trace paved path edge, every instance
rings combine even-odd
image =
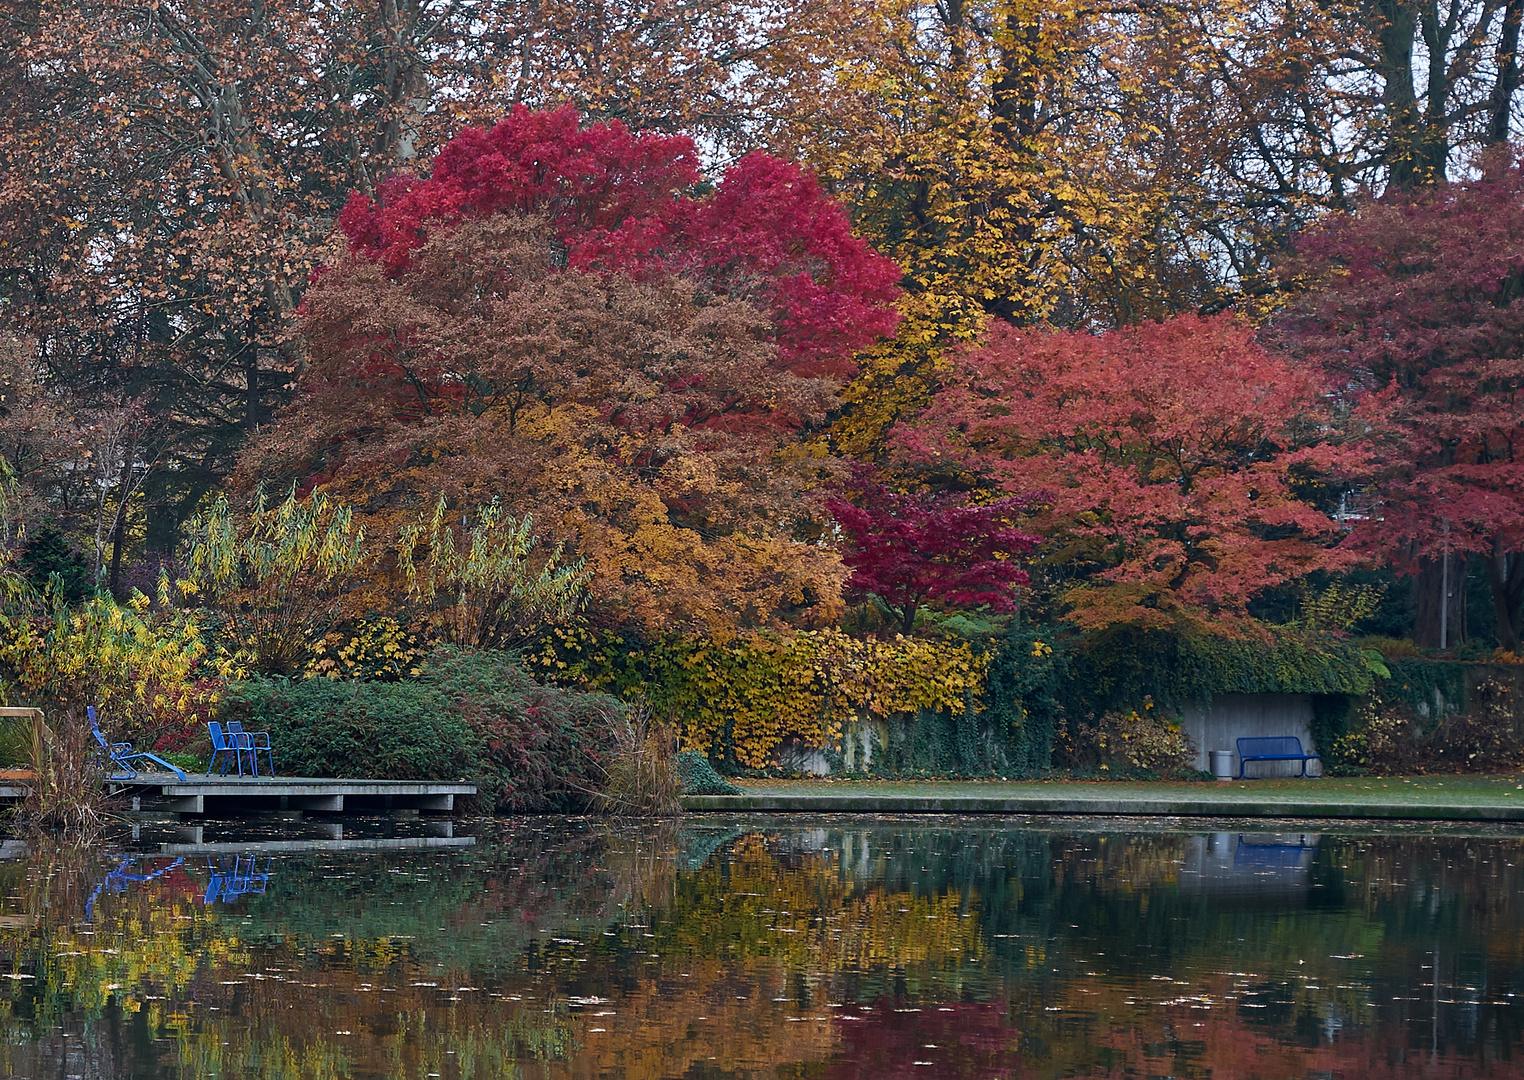
[[[1116,798],[1059,796],[918,796],[822,793],[818,794],[752,794],[732,796],[683,796],[684,810],[701,813],[797,813],[932,814],[1050,814],[1072,816],[1171,816],[1430,820],[1443,821],[1524,821],[1524,806],[1473,804],[1443,805],[1416,805],[1394,802],[1345,802],[1313,799],[1244,801],[1212,798],[1178,799]]]

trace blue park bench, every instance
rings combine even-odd
[[[1274,737],[1245,737],[1236,739],[1240,765],[1239,779],[1245,779],[1245,765],[1252,761],[1287,761],[1298,760],[1302,763],[1300,776],[1306,777],[1307,761],[1320,759],[1320,755],[1305,753],[1298,736],[1278,736]]]

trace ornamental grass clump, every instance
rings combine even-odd
[[[78,710],[65,711],[55,728],[51,728],[39,717],[33,722],[33,740],[30,765],[34,773],[29,794],[18,810],[18,823],[24,831],[32,833],[61,832],[72,842],[88,844],[98,839],[107,819],[102,753],[86,719]]]
[[[680,799],[683,787],[677,764],[677,738],[671,724],[654,721],[648,705],[637,703],[607,717],[612,738],[602,764],[603,782],[593,801],[594,807],[602,813],[630,816],[669,817],[682,813]]]

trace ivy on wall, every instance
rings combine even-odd
[[[1344,729],[1342,711],[1386,673],[1378,655],[1326,635],[1276,629],[1268,640],[1136,631],[1104,632],[1065,639],[1054,627],[1030,627],[976,640],[860,639],[832,629],[724,642],[672,639],[651,642],[587,628],[559,631],[532,661],[540,673],[570,685],[646,699],[658,716],[672,717],[680,726],[684,747],[701,750],[712,760],[743,768],[766,768],[787,741],[820,748],[839,766],[848,755],[842,737],[854,720],[873,721],[872,773],[889,776],[1033,776],[1052,768],[1054,743],[1065,730],[1074,739],[1086,717],[1154,708],[1176,716],[1185,705],[1226,693],[1305,693],[1315,695],[1320,732],[1332,737]]]
[[[753,768],[765,767],[784,740],[795,739],[810,747],[839,747],[847,723],[859,719],[962,714],[981,700],[989,658],[968,643],[900,638],[890,640],[858,639],[836,630],[798,632],[790,635],[764,635],[722,643],[677,639],[645,643],[584,629],[560,631],[535,660],[540,670],[558,680],[629,697],[644,697],[657,716],[672,716],[681,723],[683,746],[704,751],[711,759]]]
[[[1360,695],[1369,692],[1387,671],[1379,654],[1329,636],[1276,627],[1268,629],[1266,637],[1235,637],[1118,628],[1089,635],[1072,651],[1062,695],[1070,710],[1096,713],[1141,708],[1146,697],[1171,712],[1220,694],[1279,693],[1325,695]]]
[[[1383,688],[1384,696],[1412,707],[1432,721],[1440,719],[1438,706],[1442,704],[1443,711],[1465,711],[1468,705],[1466,671],[1477,666],[1461,662],[1412,656],[1391,657],[1387,661],[1392,677]]]

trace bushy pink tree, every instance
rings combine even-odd
[[[896,327],[899,268],[852,234],[848,218],[806,169],[756,151],[728,168],[711,192],[704,189],[694,146],[688,137],[631,132],[617,121],[584,126],[571,106],[539,113],[520,107],[490,129],[467,129],[443,147],[427,177],[400,177],[383,184],[374,202],[357,193],[341,213],[340,224],[355,251],[382,264],[391,276],[403,274],[431,232],[469,218],[503,213],[543,215],[564,246],[567,268],[621,273],[641,280],[673,273],[702,280],[718,294],[751,302],[772,313],[780,364],[798,375],[844,377],[853,373],[852,353]]]
[[[1343,440],[1316,374],[1266,349],[1231,319],[1187,316],[1103,334],[992,327],[984,343],[961,354],[929,407],[897,436],[899,451],[920,465],[963,473],[987,489],[1032,496],[1025,522],[1060,554],[1071,578],[1065,596],[1076,622],[1088,630],[1121,624],[1165,628],[1189,622],[1224,627],[1246,618],[1248,602],[1260,591],[1353,561],[1330,511],[1338,496],[1330,480],[1359,473],[1366,451]]]
[[[970,503],[966,496],[949,493],[898,493],[867,472],[858,475],[845,497],[830,498],[826,505],[844,532],[848,547],[843,559],[852,572],[848,589],[860,597],[873,596],[893,614],[903,634],[913,633],[916,616],[923,607],[968,608],[986,607],[1001,613],[1015,610],[1017,588],[1030,580],[1019,560],[1036,549],[1039,539],[1020,530],[1013,523],[1026,504],[1022,498],[1007,497],[983,504]]]

